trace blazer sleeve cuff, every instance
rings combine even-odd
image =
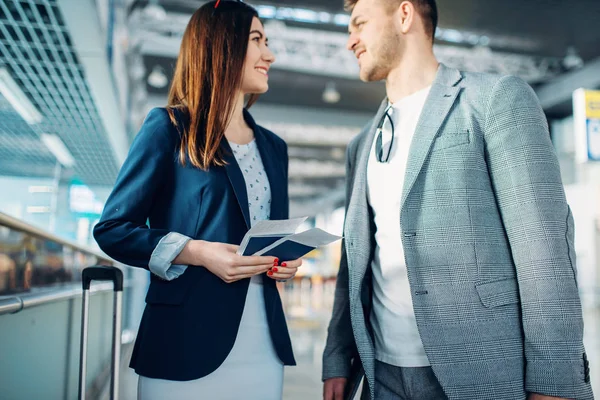
[[[577,361],[553,361],[549,360],[531,361],[527,361],[525,390],[529,393],[536,393],[548,396],[581,400],[593,400],[593,396],[589,374],[589,367],[587,363],[587,356],[581,362]]]
[[[177,278],[187,270],[187,265],[182,265],[172,264],[172,262],[180,253],[191,238],[176,232],[171,232],[163,237],[156,246],[151,256],[149,264],[149,270],[160,278],[169,281]]]
[[[337,355],[330,355],[324,358],[323,363],[322,380],[324,381],[328,379],[335,378],[349,378],[351,369],[351,360],[345,356]]]

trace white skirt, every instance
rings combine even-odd
[[[281,400],[283,391],[283,364],[277,355],[270,336],[266,314],[263,293],[262,277],[256,275],[251,280],[236,341],[230,353],[222,365],[212,373],[200,379],[189,381],[173,381],[148,378],[140,375],[138,385],[138,400],[231,400],[235,399],[258,400]]]

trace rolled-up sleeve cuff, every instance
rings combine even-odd
[[[149,270],[159,277],[168,281],[175,279],[185,272],[188,266],[184,265],[171,264],[173,260],[177,257],[191,238],[176,232],[171,232],[163,237],[158,243],[151,256],[149,264]]]

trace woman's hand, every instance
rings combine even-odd
[[[280,281],[284,281],[293,278],[296,274],[298,269],[302,264],[302,259],[298,259],[293,261],[288,261],[282,262],[279,267],[276,263],[267,273],[270,278],[275,279]]]
[[[237,254],[238,246],[229,244],[196,240],[191,240],[186,245],[180,254],[173,262],[175,264],[186,264],[200,266],[204,267],[227,283],[231,283],[260,274],[267,272],[269,269],[277,265],[278,261],[276,258],[268,256],[242,256]]]

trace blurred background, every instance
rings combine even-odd
[[[123,267],[126,278],[122,340],[124,365],[128,360],[143,307],[149,273],[118,265],[100,252],[91,235],[130,145],[149,109],[164,105],[183,31],[193,11],[205,2],[192,0],[0,0],[0,399],[74,399],[77,395],[81,298],[80,269],[98,263]],[[546,113],[560,162],[567,196],[575,219],[579,286],[585,311],[585,337],[594,388],[600,390],[600,59],[599,0],[438,0],[440,18],[434,51],[441,62],[463,70],[518,75],[533,86]],[[270,72],[270,89],[251,110],[257,122],[280,135],[289,143],[291,216],[309,216],[305,228],[316,226],[335,234],[342,234],[345,147],[374,113],[385,95],[383,83],[366,84],[359,81],[356,59],[346,49],[348,14],[343,11],[342,0],[301,0],[253,1],[247,1],[258,9],[277,60]],[[309,255],[295,280],[280,285],[299,366],[286,370],[284,399],[319,399],[321,359],[331,308],[340,251],[340,242]],[[91,300],[89,365],[87,383],[89,398],[106,399],[110,356],[111,286],[97,284]],[[136,376],[124,366],[120,398],[135,399]]]

